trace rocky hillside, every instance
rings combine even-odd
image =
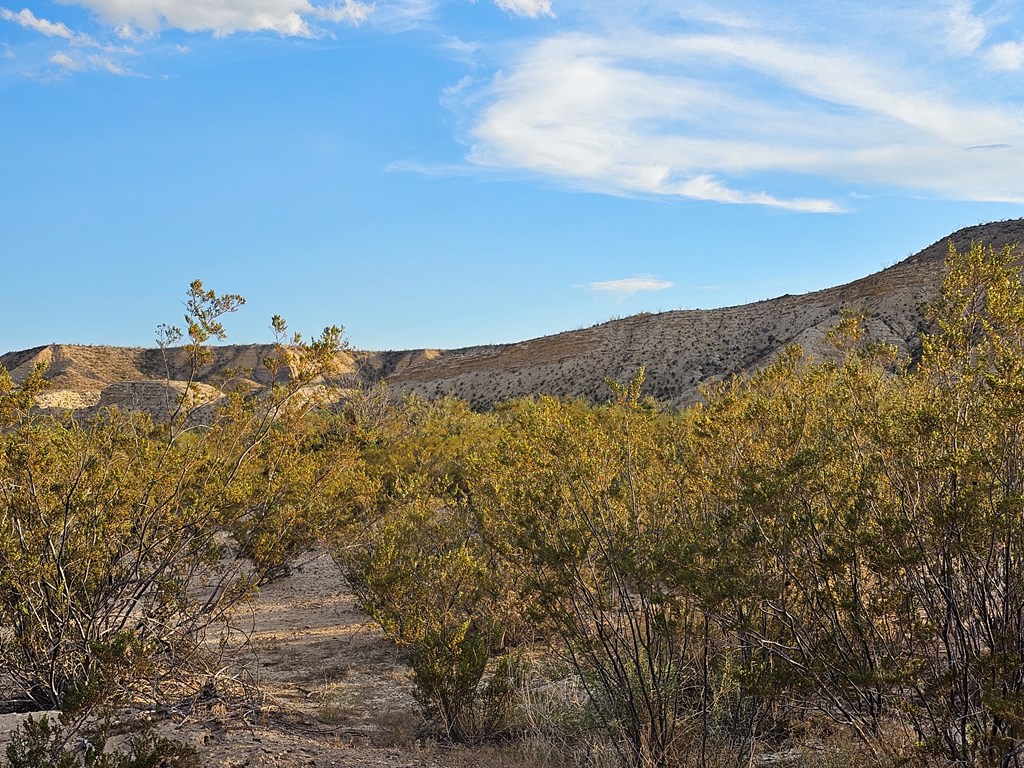
[[[642,365],[646,366],[648,392],[661,400],[678,406],[696,400],[698,385],[761,366],[786,345],[797,343],[819,357],[830,353],[824,336],[836,323],[842,307],[864,311],[869,337],[896,345],[903,354],[914,356],[919,347],[919,335],[924,326],[923,305],[937,296],[950,240],[962,251],[975,241],[999,247],[1024,243],[1024,218],[961,229],[888,269],[845,285],[802,295],[788,295],[755,303],[719,309],[675,311],[634,316],[584,329],[514,344],[443,351],[389,373],[394,387],[431,397],[450,393],[480,406],[527,394],[581,395],[596,401],[608,397],[604,377],[626,380]]]
[[[607,395],[605,376],[623,380],[646,365],[648,393],[667,403],[681,406],[698,398],[698,385],[761,366],[786,345],[798,342],[815,355],[829,354],[824,338],[844,306],[864,311],[870,337],[894,344],[906,355],[914,356],[924,324],[923,305],[937,295],[949,242],[964,250],[973,240],[999,247],[1024,242],[1024,218],[964,228],[883,271],[842,286],[801,295],[789,295],[745,305],[711,310],[690,310],[638,315],[587,328],[518,343],[449,350],[416,350],[400,352],[345,352],[339,360],[343,382],[387,380],[397,393],[412,392],[428,397],[455,395],[483,408],[501,400],[538,393],[604,399]],[[41,401],[42,406],[78,409],[110,404],[160,411],[174,400],[188,371],[184,355],[155,349],[85,346],[55,344],[0,356],[0,362],[19,381],[39,362],[46,362],[52,385]],[[267,345],[218,346],[214,363],[202,373],[203,390],[194,394],[204,400],[217,397],[216,389],[241,378],[268,383],[258,363],[272,349]]]

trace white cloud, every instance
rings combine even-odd
[[[54,54],[50,57],[50,62],[69,72],[79,72],[94,71],[121,76],[131,74],[108,56],[97,54],[82,54],[72,55],[67,52],[62,51]]]
[[[63,68],[74,71],[80,71],[81,67],[79,63],[65,52],[57,52],[49,58],[51,62]]]
[[[735,118],[763,126],[771,124],[784,135],[793,127],[779,116],[726,97],[690,77],[648,73],[622,61],[666,61],[666,40],[651,39],[622,43],[603,39],[573,35],[548,40],[532,51],[518,68],[496,79],[483,97],[490,102],[476,115],[471,131],[471,161],[491,168],[517,168],[560,178],[600,192],[665,195],[733,203],[750,203],[803,211],[827,212],[839,210],[835,203],[821,199],[787,199],[759,190],[741,192],[715,177],[721,173],[774,170],[796,162],[811,163],[817,153],[800,148],[802,127],[789,146],[763,146],[730,136],[721,113],[735,111]],[[692,126],[707,130],[689,134],[677,132],[666,125],[677,120],[701,125],[711,119],[713,124]]]
[[[244,32],[272,32],[284,37],[317,38],[331,37],[333,28],[339,25],[357,26],[372,23],[379,30],[390,33],[418,28],[432,18],[439,0],[57,0],[62,4],[79,6],[91,12],[91,23],[96,30],[94,37],[69,27],[67,23],[40,18],[27,8],[17,12],[0,6],[0,21],[12,22],[48,37],[66,41],[64,51],[53,45],[41,55],[37,46],[35,55],[66,73],[92,71],[134,75],[126,62],[154,50],[169,50],[181,53],[189,53],[189,46],[179,43],[162,46],[159,37],[170,29],[190,33],[210,33],[217,39]]]
[[[0,8],[0,19],[11,20],[46,36],[65,40],[76,49],[95,49],[107,55],[96,55],[97,60],[104,63],[88,68],[97,69],[116,70],[116,74],[124,74],[123,68],[114,63],[112,56],[134,55],[136,51],[130,47],[120,44],[112,44],[100,41],[82,32],[70,29],[64,22],[55,22],[35,17],[31,10],[25,9],[16,14],[4,8]],[[146,34],[125,25],[112,30],[113,35],[122,41],[136,42],[145,38]]]
[[[962,1],[951,4],[947,12],[947,31],[946,40],[949,51],[954,54],[964,56],[974,53],[982,44],[988,33],[987,25],[982,18],[974,14],[971,2]]]
[[[90,9],[108,23],[118,28],[138,29],[153,35],[169,28],[192,32],[210,31],[217,37],[239,32],[272,31],[284,36],[312,37],[318,34],[314,24],[317,20],[333,23],[361,24],[373,11],[373,4],[359,0],[343,0],[315,5],[307,0],[198,0],[73,0],[76,4]]]
[[[129,24],[154,34],[165,28],[175,28],[190,32],[210,31],[217,35],[225,35],[240,31],[273,31],[283,35],[312,36],[312,31],[300,13],[311,10],[309,4],[301,0],[228,0],[211,4],[202,0],[81,0],[80,4],[90,8],[108,22],[118,25]]]
[[[756,193],[733,190],[710,175],[701,175],[690,178],[679,184],[676,191],[681,196],[695,199],[734,204],[754,204],[800,212],[817,213],[834,213],[842,210],[838,204],[832,201],[806,198],[781,199],[763,192]]]
[[[389,33],[401,33],[420,28],[430,23],[434,16],[437,8],[437,0],[390,0],[373,6],[373,25]]]
[[[1003,71],[1019,71],[1024,69],[1024,42],[1008,41],[991,47],[986,53],[986,59],[992,68]]]
[[[670,281],[659,279],[651,275],[642,274],[614,280],[591,282],[586,287],[595,292],[610,294],[620,298],[626,298],[641,292],[657,292],[673,287],[674,283]]]
[[[658,16],[647,31],[637,26],[605,26],[598,32],[557,34],[527,46],[487,83],[460,84],[445,94],[445,103],[458,112],[470,162],[482,168],[524,172],[555,179],[572,186],[610,194],[649,195],[757,205],[804,212],[838,212],[854,187],[892,187],[952,199],[1002,201],[1024,198],[1024,178],[1015,170],[1024,167],[1024,121],[1010,97],[1005,104],[975,86],[985,72],[975,59],[948,60],[949,50],[919,37],[906,52],[887,45],[891,27],[862,43],[863,26],[841,39],[819,38],[844,34],[835,16],[821,36],[817,27],[760,21],[715,26],[713,33],[696,33],[688,22],[671,23]],[[987,32],[966,2],[944,4],[946,28],[961,30],[961,55],[980,46]],[[937,24],[935,7],[923,2],[899,18],[904,23]],[[1004,48],[1001,55],[1004,68],[1024,67],[1016,48]],[[1001,152],[964,152],[967,147],[1006,145]],[[794,195],[792,189],[823,191]]]
[[[316,7],[314,11],[316,17],[330,22],[357,25],[364,23],[370,16],[374,9],[373,4],[356,0],[343,0],[343,2],[330,5]]]
[[[484,46],[480,43],[476,42],[463,40],[457,36],[449,36],[447,35],[443,37],[442,48],[452,56],[450,57],[469,65],[476,65],[478,54]]]
[[[0,8],[0,18],[10,21],[49,37],[58,37],[70,40],[74,37],[74,33],[64,24],[60,22],[53,22],[35,16],[32,11],[26,8],[16,13],[6,8]]]
[[[753,28],[757,25],[749,18],[731,9],[720,8],[711,3],[697,2],[690,2],[679,7],[679,12],[683,18],[713,25],[738,29],[748,29]]]
[[[518,16],[533,18],[544,15],[545,16],[554,17],[551,0],[495,0],[495,3],[500,9]]]
[[[985,145],[978,145],[966,147],[964,151],[971,152],[976,152],[980,151],[984,152],[993,151],[998,151],[1008,149],[1013,149],[1012,145],[1006,144],[989,144]]]
[[[131,24],[124,24],[117,26],[114,30],[114,34],[121,40],[132,42],[139,42],[153,37],[152,33],[139,29]]]
[[[479,170],[468,164],[449,164],[441,163],[433,164],[423,163],[414,159],[405,159],[389,162],[384,170],[390,173],[412,173],[424,176],[449,178],[454,177],[476,175]]]
[[[136,53],[133,49],[120,45],[105,44],[84,33],[70,29],[66,24],[36,17],[29,9],[15,13],[5,8],[0,8],[0,19],[11,21],[48,37],[60,39],[71,48],[64,50],[59,50],[49,55],[48,61],[66,73],[93,71],[117,75],[127,75],[131,73],[117,60]],[[125,29],[112,30],[116,36],[123,40],[130,37]],[[131,38],[138,39],[137,35]]]

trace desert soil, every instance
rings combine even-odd
[[[244,657],[243,675],[227,672],[216,693],[171,713],[159,728],[165,735],[196,746],[205,765],[215,768],[268,768],[272,766],[363,768],[447,768],[477,764],[473,751],[446,747],[431,740],[414,697],[402,653],[361,610],[337,566],[326,553],[312,553],[288,576],[263,587],[254,602],[236,616],[236,627],[250,637],[251,652]],[[9,733],[24,716],[0,715],[0,751]],[[247,679],[253,684],[246,697],[228,679]]]

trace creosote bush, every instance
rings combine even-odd
[[[611,402],[602,406],[543,397],[504,404],[488,416],[461,415],[461,429],[480,423],[488,437],[455,458],[425,441],[411,451],[422,465],[444,454],[458,495],[417,496],[417,504],[382,503],[382,526],[369,536],[373,578],[362,582],[368,606],[396,635],[447,615],[438,652],[464,664],[479,658],[464,645],[483,616],[513,616],[534,648],[550,647],[576,672],[597,722],[628,766],[720,765],[724,754],[744,765],[789,744],[850,738],[862,760],[879,765],[1016,765],[1022,757],[1024,538],[1020,436],[1024,412],[1024,293],[1012,252],[974,246],[966,253],[951,252],[942,297],[932,308],[920,363],[908,369],[890,348],[865,343],[861,318],[842,312],[833,335],[836,359],[815,362],[793,347],[757,374],[724,381],[704,391],[704,402],[678,414],[658,412],[640,397],[641,379],[613,387]],[[511,587],[519,612],[494,612],[500,588]],[[390,482],[397,488],[412,475],[397,472]],[[468,701],[475,689],[454,687]]]
[[[6,758],[2,768],[199,768],[201,764],[197,751],[189,745],[156,734],[149,723],[128,739],[128,750],[109,749],[106,728],[100,728],[74,750],[69,743],[71,730],[62,722],[44,716],[37,718],[30,717],[14,732],[5,752]]]
[[[856,311],[837,313],[833,360],[818,361],[791,347],[758,373],[720,381],[693,407],[670,413],[642,394],[643,374],[612,388],[605,404],[545,397],[515,400],[479,414],[457,400],[390,402],[384,389],[352,393],[336,408],[303,395],[327,373],[341,333],[334,328],[307,345],[294,337],[265,363],[275,384],[268,393],[229,392],[204,421],[185,403],[168,423],[112,409],[87,422],[39,417],[29,406],[44,381],[42,369],[18,385],[0,371],[0,663],[33,704],[77,713],[118,702],[158,698],[203,667],[202,639],[262,582],[284,575],[296,554],[325,541],[371,617],[406,651],[416,697],[441,739],[464,742],[543,736],[559,759],[611,754],[630,768],[780,764],[785,756],[827,766],[840,751],[853,763],[878,766],[1019,766],[1024,750],[1024,294],[1014,251],[975,247],[950,254],[942,295],[931,308],[920,361],[900,361],[893,349],[867,343]],[[185,333],[164,329],[164,344],[185,343],[194,382],[209,359],[205,342],[222,334],[219,317],[240,305],[239,297],[217,297],[197,282],[190,293]],[[557,669],[567,695],[544,728],[522,704],[539,699],[544,669]]]
[[[468,496],[466,459],[487,444],[486,420],[453,399],[431,404],[412,398],[383,420],[359,424],[372,492],[359,513],[359,531],[355,536],[347,529],[335,541],[333,551],[368,613],[399,643],[408,648],[415,693],[427,717],[436,722],[445,738],[461,742],[475,742],[502,734],[508,728],[506,717],[514,691],[514,664],[506,657],[498,659],[514,622],[508,587],[481,537]]]
[[[145,414],[110,408],[86,419],[58,418],[31,412],[30,401],[44,384],[41,368],[19,386],[0,373],[0,628],[0,665],[24,702],[43,710],[61,709],[71,733],[97,711],[187,694],[206,679],[218,629],[229,620],[231,608],[320,537],[322,521],[344,495],[352,455],[329,437],[325,422],[314,420],[305,389],[332,369],[341,331],[332,327],[308,344],[295,336],[264,362],[276,384],[266,393],[228,392],[217,406],[192,407],[189,392],[214,355],[206,342],[225,336],[220,317],[242,305],[240,296],[219,296],[196,280],[188,294],[185,331],[162,326],[159,337],[166,353],[184,355],[188,362],[187,386],[170,418],[156,420]],[[284,334],[284,322],[275,317],[275,332]]]

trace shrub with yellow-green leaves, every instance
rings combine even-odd
[[[506,637],[515,621],[510,588],[480,533],[468,488],[470,458],[485,447],[490,437],[488,417],[472,413],[464,403],[448,399],[430,403],[412,398],[364,431],[362,438],[367,477],[374,492],[364,501],[357,530],[346,529],[332,548],[365,608],[389,635],[408,650],[415,693],[429,719],[436,721],[446,739],[473,743],[507,731],[514,667],[504,656]]]
[[[264,396],[229,395],[221,407],[199,420],[191,414],[187,390],[171,419],[157,422],[145,415],[110,408],[85,421],[29,413],[27,404],[42,372],[18,388],[0,375],[0,565],[0,664],[29,702],[39,708],[87,714],[97,707],[187,693],[194,674],[203,672],[209,632],[227,619],[229,609],[319,536],[325,507],[335,504],[350,455],[330,442],[298,394],[331,366],[341,338],[339,329],[329,329],[307,345],[297,338],[278,348],[290,371]],[[219,296],[196,281],[189,292],[185,351],[191,364],[189,386],[212,357],[206,341],[224,336],[219,317],[241,305],[241,297]],[[176,344],[184,335],[175,328],[163,328],[163,344]]]

